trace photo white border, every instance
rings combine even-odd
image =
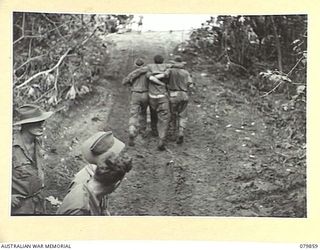
[[[15,241],[76,240],[197,240],[267,242],[320,242],[320,171],[317,165],[319,150],[319,125],[318,114],[320,86],[318,72],[320,68],[319,62],[320,2],[311,0],[298,1],[290,0],[212,0],[164,0],[158,1],[138,0],[134,1],[126,0],[97,0],[93,1],[79,0],[57,0],[51,1],[29,0],[0,0],[0,56],[0,81],[1,85],[0,98],[1,107],[0,112],[0,127],[2,140],[0,154],[0,242],[9,241]],[[89,217],[85,218],[67,217],[9,217],[10,188],[11,162],[12,106],[12,27],[11,23],[13,11],[97,13],[139,13],[236,14],[308,14],[308,46],[307,123],[307,201],[308,217],[299,219],[289,218],[260,218],[184,217]]]

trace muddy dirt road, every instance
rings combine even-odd
[[[137,138],[135,147],[127,147],[134,160],[134,167],[122,184],[110,197],[110,211],[112,215],[193,216],[257,216],[280,217],[306,217],[305,184],[305,170],[300,166],[282,162],[278,154],[290,154],[290,149],[274,149],[275,139],[269,132],[264,115],[251,105],[245,97],[229,89],[227,84],[214,75],[200,69],[192,69],[187,66],[198,88],[192,93],[189,105],[189,121],[184,143],[180,145],[168,140],[167,150],[162,152],[156,149],[157,140],[151,136]],[[82,160],[79,150],[80,143],[94,132],[111,128],[116,136],[126,142],[128,137],[129,99],[129,92],[121,83],[122,78],[132,70],[135,57],[143,55],[150,62],[155,54],[163,54],[167,59],[178,44],[188,37],[186,32],[147,32],[140,34],[131,33],[110,35],[106,39],[110,61],[89,96],[78,101],[67,112],[56,114],[55,120],[49,122],[47,133],[49,154],[47,175],[49,180],[47,194],[58,197],[61,201],[65,194],[67,184],[73,176],[86,163]],[[51,213],[56,209],[51,206]]]

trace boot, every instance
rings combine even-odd
[[[178,144],[182,144],[184,140],[184,136],[183,131],[180,130],[178,136],[176,143]]]
[[[136,144],[134,143],[136,128],[134,126],[130,126],[129,129],[129,139],[128,144],[129,146],[133,146]]]
[[[162,151],[165,150],[165,144],[163,139],[159,139],[158,146],[157,145],[158,150]]]
[[[159,134],[158,133],[157,129],[152,128],[151,133],[153,137],[158,137]]]
[[[134,135],[130,134],[129,137],[128,145],[131,146],[135,146],[134,137]]]

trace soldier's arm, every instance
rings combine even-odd
[[[149,79],[150,80],[156,84],[163,86],[167,85],[166,84],[158,79],[156,76],[150,76]]]
[[[190,86],[194,86],[194,83],[190,74],[188,72],[187,81],[187,85]]]
[[[139,68],[131,72],[128,76],[131,82],[141,75],[147,73],[148,71],[148,67],[144,66],[144,67]]]
[[[190,75],[188,71],[187,81],[187,85],[188,89],[192,91],[196,91],[196,86],[193,80],[191,75]]]
[[[160,73],[162,74],[157,74],[153,76],[158,79],[166,78],[167,77],[165,73]]]
[[[175,62],[173,63],[169,63],[165,65],[169,68],[184,68],[186,64],[186,62]]]
[[[154,74],[154,77],[158,78],[156,79],[168,78],[170,75],[170,68],[166,69],[165,71],[166,72]]]
[[[129,74],[128,76],[123,79],[122,84],[130,84],[138,77],[143,74],[147,73],[148,69],[146,66],[144,67],[142,67],[135,70],[130,73]]]
[[[195,82],[192,81],[192,78],[190,82],[190,79],[187,83],[187,86],[189,90],[193,91],[197,91],[197,85],[196,87]]]
[[[131,84],[130,79],[127,75],[122,81],[122,85],[128,85],[126,84],[130,85]]]

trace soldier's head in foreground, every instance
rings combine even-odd
[[[114,136],[112,132],[108,131],[109,132],[99,132],[95,134],[85,141],[82,146],[82,153],[84,157],[89,163],[97,165],[93,178],[92,183],[98,184],[93,186],[102,194],[107,194],[113,192],[120,184],[126,173],[130,171],[132,167],[132,159],[125,151],[125,144]]]

